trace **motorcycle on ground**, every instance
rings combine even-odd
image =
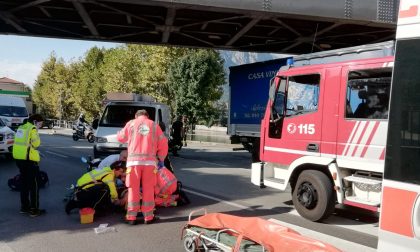
[[[87,165],[86,167],[86,171],[89,172],[97,168],[99,164],[102,160],[100,158],[92,159],[92,157],[90,156],[86,157],[82,156],[81,158],[81,162]],[[77,185],[76,187],[76,183],[72,184],[68,187],[66,187],[67,191],[68,191],[65,195],[63,201],[66,202],[70,201],[70,200],[74,199],[74,195]]]
[[[74,141],[78,141],[80,139],[87,139],[89,143],[93,143],[95,140],[94,131],[92,127],[88,124],[86,124],[83,126],[73,125],[73,135],[72,137]]]
[[[90,156],[86,157],[81,157],[81,161],[87,165],[86,169],[88,173],[94,169],[96,169],[102,160],[103,159],[98,158],[92,159],[92,157]]]

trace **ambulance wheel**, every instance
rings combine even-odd
[[[334,193],[332,181],[327,176],[327,175],[317,170],[304,170],[299,176],[296,184],[292,193],[292,197],[293,203],[296,209],[301,216],[312,221],[321,221],[329,217],[334,211],[336,198]]]
[[[187,252],[195,252],[196,250],[196,246],[195,239],[191,236],[188,235],[184,237],[184,242],[183,240],[184,247]]]

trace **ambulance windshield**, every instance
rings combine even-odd
[[[124,127],[127,122],[135,118],[135,114],[138,110],[145,109],[148,113],[151,120],[155,120],[155,107],[140,106],[136,105],[120,104],[112,104],[107,106],[99,123],[99,126],[108,127]]]

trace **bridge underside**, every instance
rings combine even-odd
[[[395,38],[396,16],[399,0],[249,0],[209,1],[187,0],[35,0],[0,0],[0,34],[7,34],[116,42],[169,45],[263,52],[292,53],[300,54],[384,41]]]

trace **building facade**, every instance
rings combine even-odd
[[[6,77],[2,77],[1,79],[0,77],[0,95],[7,95],[11,96],[20,97],[24,99],[29,115],[33,113],[33,103],[31,97],[31,90],[23,83]]]

